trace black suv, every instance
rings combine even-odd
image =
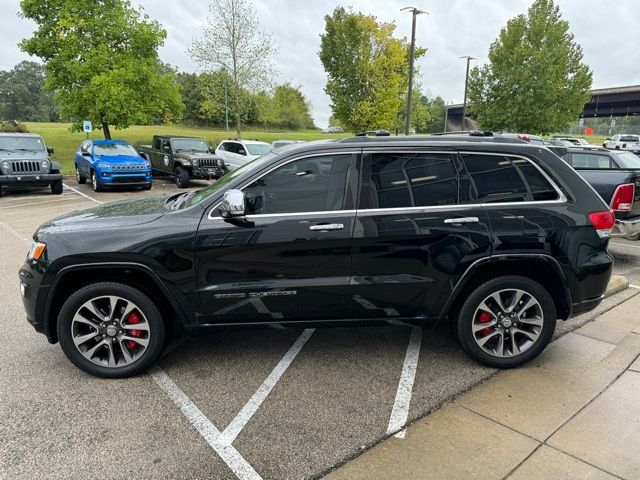
[[[463,350],[479,361],[495,367],[515,367],[536,357],[550,341],[556,322],[599,305],[611,276],[612,262],[606,243],[615,218],[605,203],[573,169],[546,148],[505,138],[446,137],[424,138],[351,138],[333,142],[313,142],[265,155],[237,169],[204,190],[111,203],[61,217],[42,225],[35,234],[33,247],[19,274],[28,321],[52,343],[58,341],[73,364],[98,377],[125,377],[145,370],[157,360],[171,331],[230,326],[243,327],[376,324],[434,325],[448,321]]]

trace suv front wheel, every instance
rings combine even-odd
[[[531,360],[540,354],[551,340],[556,324],[556,312],[553,300],[548,292],[543,286],[531,279],[519,276],[505,276],[490,280],[473,290],[461,307],[455,325],[456,335],[464,351],[480,362],[492,367],[501,368],[510,368],[519,366]]]
[[[83,287],[71,295],[63,305],[58,318],[57,332],[62,349],[71,362],[87,373],[95,376],[107,378],[119,378],[128,377],[143,372],[155,363],[163,350],[165,337],[165,326],[159,311],[151,299],[139,290],[128,285],[109,282],[102,282]]]

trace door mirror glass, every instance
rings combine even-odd
[[[235,189],[231,189],[224,194],[223,199],[219,207],[221,217],[226,218],[232,218],[243,217],[245,214],[245,196],[242,191]]]

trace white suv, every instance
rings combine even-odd
[[[224,159],[225,164],[230,171],[232,171],[262,155],[270,152],[274,147],[270,144],[265,142],[246,140],[223,140],[215,150],[215,155]]]

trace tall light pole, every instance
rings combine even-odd
[[[416,20],[417,15],[428,13],[428,12],[420,10],[414,7],[405,7],[400,10],[403,11],[412,11],[412,30],[410,50],[409,79],[406,110],[406,119],[405,134],[409,136],[412,104],[413,69],[414,63]]]
[[[470,65],[471,60],[475,60],[477,59],[469,55],[460,57],[462,59],[466,59],[466,72],[465,81],[464,98],[462,112],[462,120],[461,124],[462,124],[461,130],[464,131],[465,127],[466,111],[467,102],[468,86],[468,81]]]

